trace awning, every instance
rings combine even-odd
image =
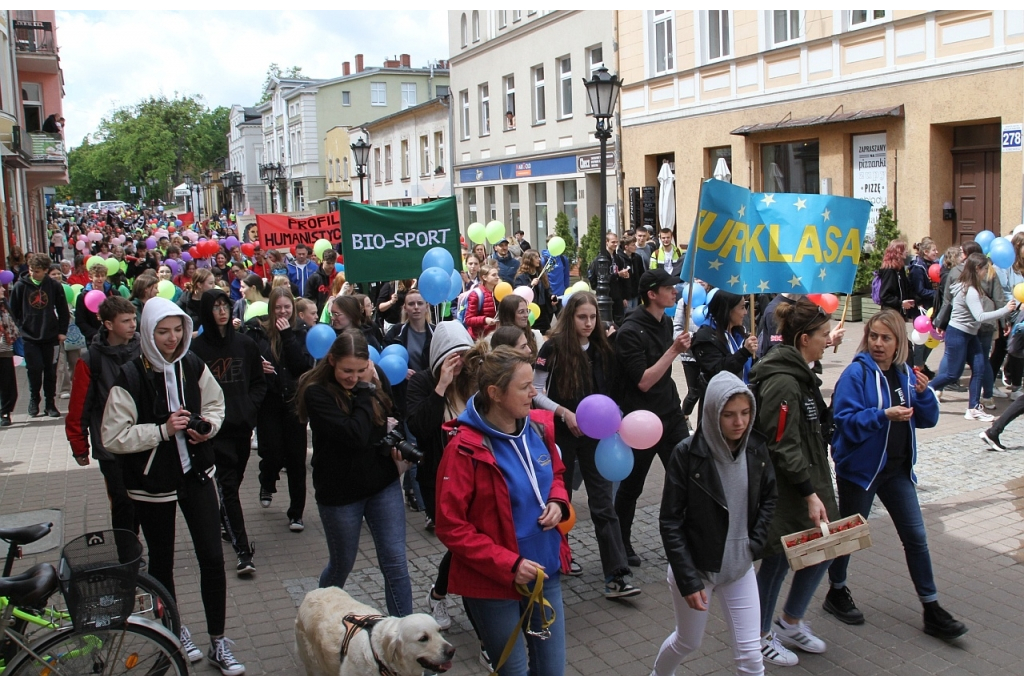
[[[876,109],[860,110],[848,113],[843,111],[843,105],[836,109],[832,114],[798,119],[793,119],[789,113],[781,121],[773,123],[758,123],[745,125],[733,130],[730,134],[745,136],[757,133],[842,123],[869,119],[886,118],[904,118],[904,105],[900,105]]]
[[[0,143],[0,156],[6,166],[10,168],[25,169],[31,168],[30,162],[25,158],[23,154],[12,150],[2,143]]]

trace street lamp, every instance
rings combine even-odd
[[[274,164],[260,164],[258,168],[261,180],[268,185],[268,189],[270,193],[270,213],[274,213],[274,189],[281,179],[285,174],[285,168],[279,163]]]
[[[595,261],[598,308],[602,318],[607,323],[613,322],[612,301],[610,297],[610,273],[612,258],[606,249],[607,161],[607,141],[611,136],[612,118],[614,114],[622,80],[610,73],[606,67],[602,66],[593,72],[591,80],[583,79],[590,105],[589,116],[594,116],[596,120],[596,128],[595,135],[600,142],[600,205],[601,251]]]
[[[369,158],[370,146],[361,136],[356,142],[350,145],[353,155],[360,187],[360,201],[364,203],[365,197],[363,186],[363,179],[367,177],[367,170]]]
[[[206,190],[202,194],[202,200],[201,205],[206,207],[208,214],[211,214],[210,210],[210,206],[212,203],[212,173],[209,171],[205,171],[201,174],[202,184],[201,188]],[[213,214],[216,214],[216,209],[214,209]]]
[[[193,183],[193,179],[190,174],[186,173],[184,176],[184,182],[186,186],[188,193],[186,204],[186,211],[194,211],[192,196]]]

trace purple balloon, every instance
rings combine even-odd
[[[229,236],[229,237],[225,239],[224,243],[226,247],[230,250],[235,248],[239,246],[239,240],[233,236]]]
[[[151,236],[146,239],[145,243],[148,249],[155,249],[157,246],[158,240],[154,237]]]
[[[168,259],[163,263],[166,263],[170,269],[173,275],[176,276],[181,272],[181,265],[177,260],[172,258],[173,259]]]
[[[577,422],[580,429],[586,436],[599,440],[610,437],[618,431],[622,417],[619,407],[610,397],[599,394],[594,394],[588,396],[581,401],[576,412]]]
[[[189,262],[193,260],[192,256],[189,252],[185,251],[181,253],[181,259],[185,262]]]
[[[0,284],[7,285],[11,283],[15,279],[14,273],[8,270],[0,271]]]

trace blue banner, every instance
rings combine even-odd
[[[743,187],[712,179],[703,185],[698,213],[680,276],[684,280],[688,279],[692,269],[695,278],[734,294],[789,293],[849,293],[852,289],[871,206],[868,201],[836,196],[812,194],[754,193]]]

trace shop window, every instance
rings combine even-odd
[[[718,177],[727,171],[731,178],[732,170],[732,150],[731,146],[725,146],[721,147],[707,148],[707,160],[706,177],[714,177],[720,180],[730,180]],[[719,160],[725,160],[725,169],[720,168]]]
[[[815,194],[819,193],[819,145],[817,139],[798,142],[767,144],[761,146],[762,193],[794,193]]]
[[[546,184],[544,183],[531,184],[533,190],[534,204],[533,210],[535,234],[538,236],[545,236],[547,232],[548,219],[547,215],[548,205],[547,201]]]

